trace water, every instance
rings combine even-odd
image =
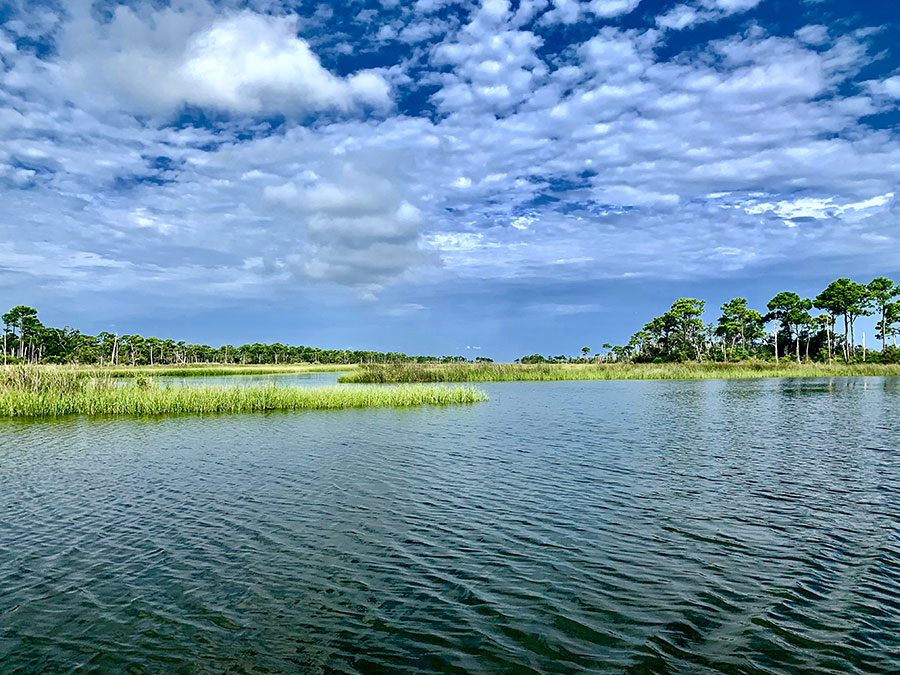
[[[900,671],[900,379],[508,383],[486,385],[491,402],[467,407],[138,419],[112,418],[0,423],[0,672],[11,673],[94,671],[150,673],[617,672],[847,673]]]

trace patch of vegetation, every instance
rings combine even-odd
[[[125,366],[106,368],[101,369],[90,367],[84,369],[85,373],[91,376],[102,374],[115,378],[140,377],[208,377],[238,375],[297,374],[320,372],[341,372],[354,370],[355,365],[332,364],[287,364],[278,366],[262,365],[228,365],[200,364],[199,365],[169,366],[145,366],[131,367]]]
[[[731,363],[714,362],[654,363],[650,364],[612,363],[587,365],[565,364],[479,364],[470,363],[450,364],[374,364],[361,366],[355,371],[339,378],[339,382],[356,383],[399,383],[590,380],[653,379],[716,379],[778,377],[895,376],[900,376],[900,365],[866,363],[832,364],[813,363],[798,365],[792,362],[773,363],[758,361]]]
[[[121,385],[114,385],[108,375],[90,376],[71,368],[17,366],[0,369],[0,416],[19,417],[43,417],[75,414],[96,415],[150,415],[200,413],[234,413],[282,410],[327,410],[372,407],[403,407],[476,403],[487,399],[487,394],[472,387],[437,387],[425,385],[411,385],[391,387],[282,387],[271,385],[255,387],[163,387],[143,376]]]

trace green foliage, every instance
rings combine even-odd
[[[882,317],[876,326],[877,335],[882,341],[882,351],[885,351],[887,335],[896,335],[892,330],[891,326],[896,323],[896,303],[891,303],[892,299],[900,294],[900,287],[896,286],[893,281],[884,277],[879,277],[872,280],[867,287],[869,297],[876,311]]]
[[[692,359],[701,360],[704,341],[704,324],[702,318],[705,302],[691,298],[680,298],[673,303],[669,311],[647,323],[641,332],[634,335],[631,343],[639,353],[641,361],[652,361],[658,359],[665,361],[683,361]]]
[[[467,360],[461,356],[410,356],[402,353],[361,350],[324,350],[316,347],[254,343],[236,347],[232,345],[214,347],[134,334],[117,335],[104,331],[96,336],[82,334],[77,329],[45,327],[37,318],[37,309],[20,305],[0,317],[4,323],[5,351],[3,362],[96,364],[101,365],[153,366],[162,365],[184,367],[201,364],[250,365],[317,364],[344,365],[377,362],[457,362]]]

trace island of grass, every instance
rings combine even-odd
[[[83,366],[78,368],[79,372],[91,376],[101,375],[117,378],[140,377],[207,377],[243,375],[297,374],[353,371],[357,364],[274,364],[251,365],[206,363],[208,364],[157,365],[128,366],[124,365],[109,367]]]
[[[900,364],[853,363],[847,364],[805,363],[783,362],[779,364],[761,361],[727,363],[719,362],[698,362],[641,364],[632,362],[589,364],[515,364],[493,363],[412,364],[403,363],[363,365],[339,378],[338,382],[380,384],[393,383],[480,382],[526,381],[661,379],[721,379],[782,377],[900,376]]]
[[[132,382],[114,383],[110,374],[88,375],[78,369],[66,368],[17,366],[0,369],[0,417],[49,417],[75,414],[94,415],[152,415],[304,410],[332,410],[352,408],[388,408],[466,404],[488,400],[485,393],[470,386],[438,387],[423,384],[392,386],[329,387],[253,386],[203,386],[165,387],[145,377],[134,378]]]

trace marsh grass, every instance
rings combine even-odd
[[[113,386],[109,375],[88,376],[76,369],[44,367],[14,367],[0,369],[0,416],[19,417],[42,417],[75,414],[98,415],[152,415],[198,413],[232,413],[283,410],[328,410],[371,407],[407,407],[429,405],[437,406],[472,403],[487,400],[486,394],[472,387],[436,387],[427,385],[340,387],[280,387],[272,385],[253,387],[233,386],[163,387],[148,378],[141,377],[119,386]]]
[[[104,374],[114,378],[124,378],[140,376],[157,377],[200,377],[241,375],[296,374],[322,372],[338,372],[351,371],[356,368],[356,364],[287,364],[278,366],[274,365],[220,365],[200,364],[198,365],[170,366],[123,366],[102,368],[90,367],[83,367],[79,369],[89,376]]]
[[[896,376],[900,376],[900,365],[868,364],[864,363],[827,365],[815,363],[798,365],[794,363],[740,362],[736,363],[672,363],[650,364],[617,363],[603,364],[513,364],[491,363],[417,364],[373,364],[360,366],[357,370],[339,378],[338,382],[379,384],[386,383],[461,382],[659,379],[726,379],[774,377]]]

